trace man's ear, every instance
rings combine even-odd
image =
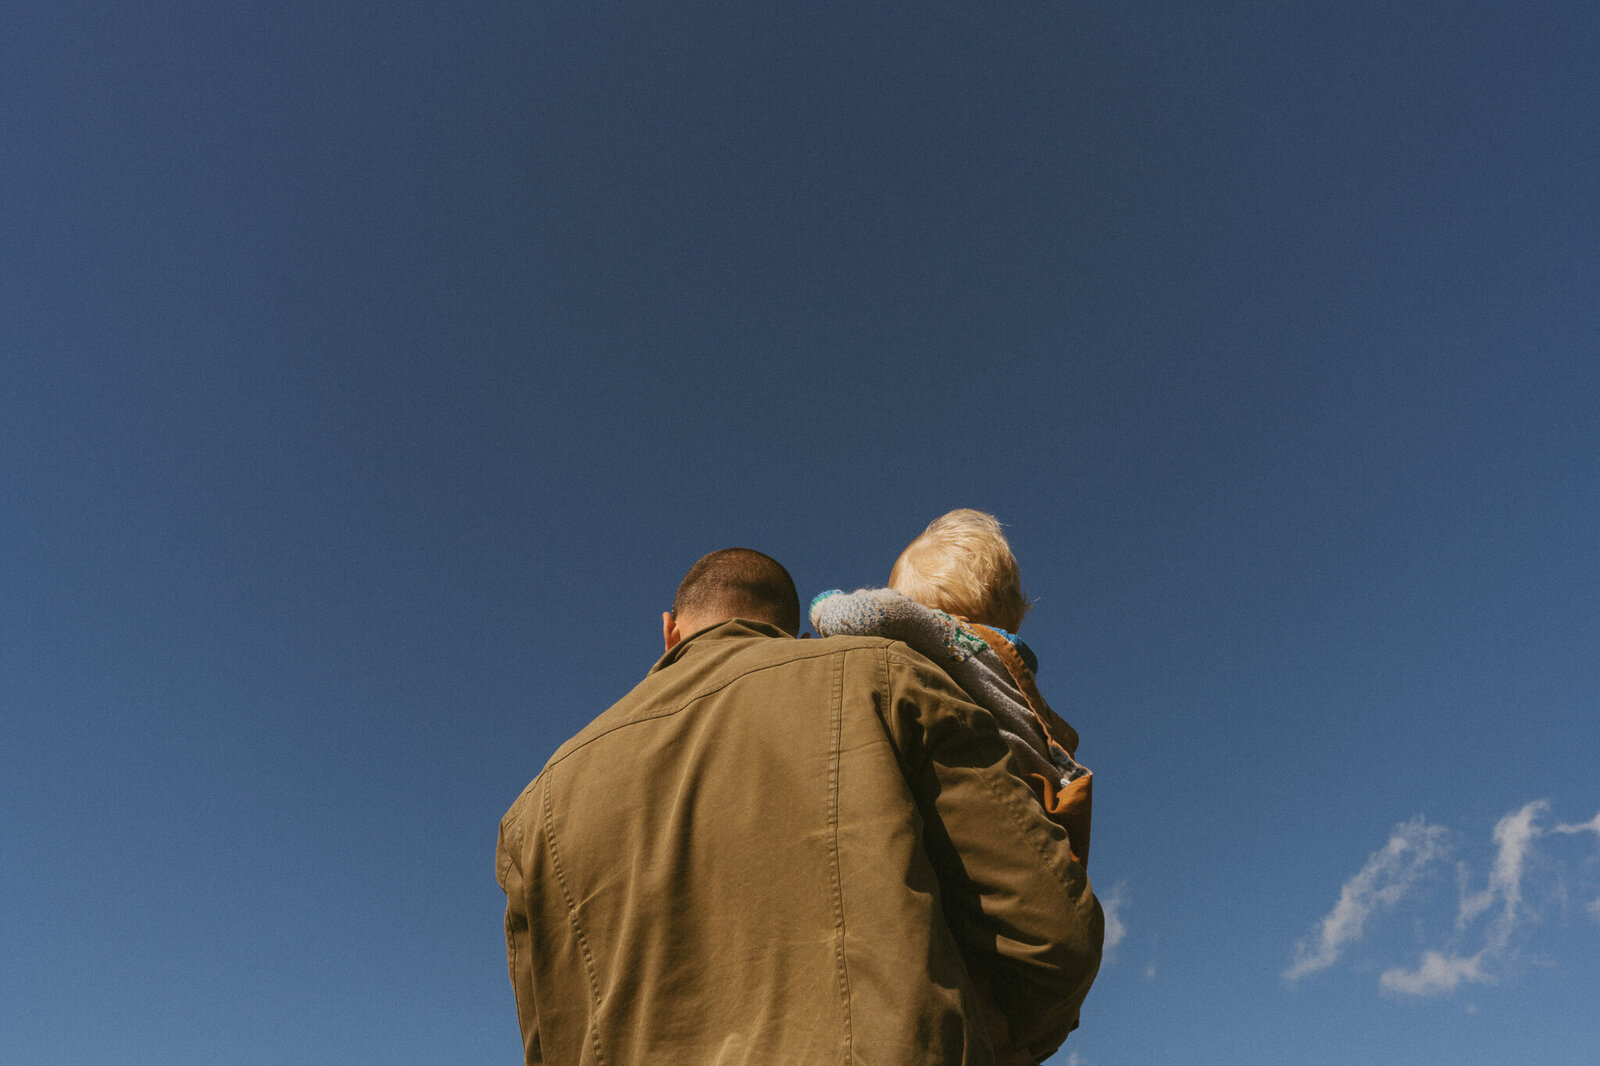
[[[682,640],[682,636],[672,612],[663,612],[662,619],[663,629],[664,651],[669,651]]]

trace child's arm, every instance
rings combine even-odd
[[[902,641],[947,669],[986,649],[984,641],[946,613],[931,609],[892,589],[864,589],[849,593],[836,590],[822,593],[811,602],[810,623],[820,636],[880,636]]]

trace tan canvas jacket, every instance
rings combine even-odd
[[[1024,1058],[1037,1062],[1055,1050],[1071,1029],[1101,960],[1102,912],[1060,829],[1006,764],[1009,754],[991,719],[927,660],[903,645],[878,638],[791,639],[766,624],[734,620],[696,634],[670,651],[634,690],[559,749],[502,819],[495,866],[505,894],[508,962],[529,1064],[706,1064],[932,1066],[995,1062],[975,1005],[974,980],[988,985]]]

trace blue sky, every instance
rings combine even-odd
[[[1600,211],[1600,13],[1579,3],[845,5],[34,3],[0,14],[0,1042],[18,1064],[496,1063],[518,1053],[491,862],[496,820],[555,746],[635,682],[659,654],[659,614],[688,563],[721,545],[756,546],[787,563],[804,594],[883,582],[895,553],[935,514],[974,505],[1005,520],[1037,606],[1024,627],[1050,700],[1079,730],[1098,779],[1093,878],[1121,932],[1059,1065],[1592,1062],[1600,1060],[1600,795],[1594,713],[1600,698]]]

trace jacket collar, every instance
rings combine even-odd
[[[665,668],[691,652],[712,644],[726,641],[765,638],[796,639],[770,623],[741,618],[735,618],[715,624],[690,635],[665,653],[650,670],[652,674]]]

